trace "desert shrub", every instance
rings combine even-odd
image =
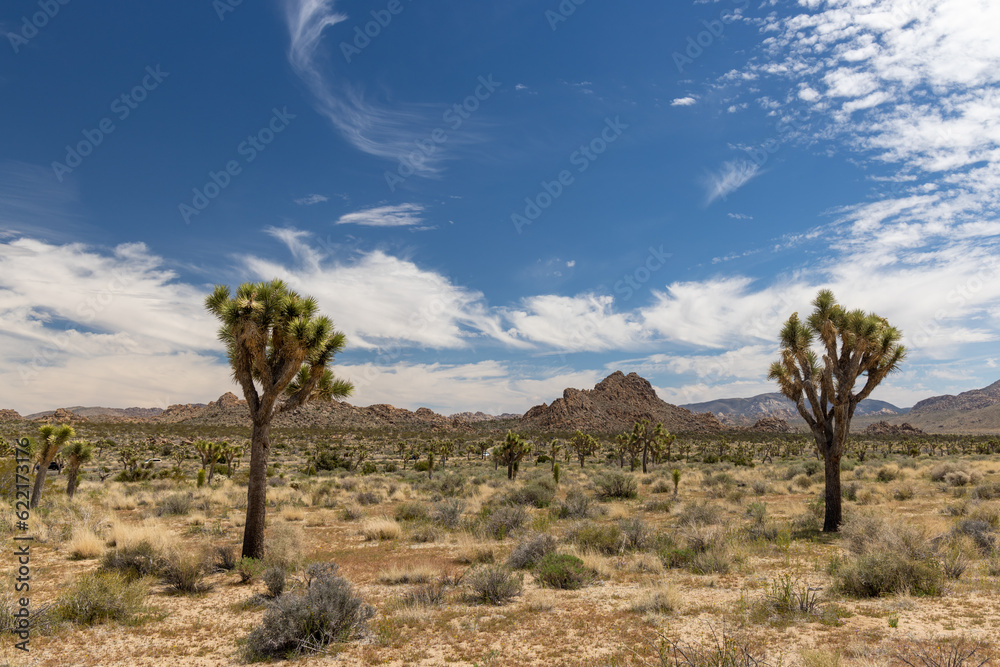
[[[363,491],[355,494],[355,500],[358,505],[365,506],[378,505],[381,501],[380,495],[372,491]]]
[[[643,510],[649,512],[658,512],[669,513],[673,507],[673,501],[664,499],[663,500],[651,499],[646,502],[643,506]]]
[[[637,613],[649,613],[668,614],[676,612],[681,606],[681,595],[674,586],[668,584],[653,589],[636,599],[631,605],[630,610]]]
[[[437,478],[431,486],[432,490],[436,491],[443,497],[459,497],[465,492],[466,480],[464,476],[459,474],[450,474],[448,475],[442,475]]]
[[[899,471],[898,468],[887,466],[881,466],[877,472],[875,478],[877,482],[885,483],[893,481],[897,479],[899,475]]]
[[[732,557],[726,549],[715,547],[696,553],[687,566],[692,573],[699,574],[723,574],[729,571],[733,563]]]
[[[759,479],[751,481],[751,489],[754,495],[760,496],[768,494],[770,491],[770,487],[768,483],[764,480]]]
[[[428,472],[430,469],[430,463],[426,460],[421,460],[414,463],[413,470],[417,472]]]
[[[430,516],[434,522],[451,529],[458,527],[465,508],[465,503],[457,499],[446,499],[435,504]]]
[[[832,569],[836,589],[846,595],[862,598],[871,598],[891,594],[906,592],[916,595],[941,595],[944,573],[936,560],[908,558],[904,554],[887,551],[882,553],[869,552],[835,565]]]
[[[399,521],[414,521],[426,519],[429,515],[428,507],[423,502],[414,501],[412,502],[405,502],[399,505],[395,511],[395,518]]]
[[[408,533],[408,539],[415,543],[431,543],[436,541],[440,538],[439,529],[432,525],[426,524],[420,524],[412,528]]]
[[[104,545],[101,539],[91,530],[85,527],[77,527],[73,529],[71,541],[66,545],[72,560],[79,560],[92,559],[101,555],[104,549]]]
[[[508,566],[513,569],[527,569],[535,566],[538,561],[544,556],[555,551],[556,547],[556,541],[554,537],[546,533],[538,533],[524,538],[514,547],[507,561]]]
[[[807,459],[802,465],[805,473],[809,476],[813,476],[823,470],[823,463],[815,459]]]
[[[1000,498],[1000,482],[996,481],[981,483],[975,487],[971,493],[971,497],[974,499],[985,500]]]
[[[193,500],[191,495],[184,493],[176,493],[165,496],[159,503],[156,510],[157,516],[174,516],[187,515],[191,509]]]
[[[510,490],[504,497],[503,501],[509,504],[517,504],[537,507],[540,508],[548,507],[555,495],[555,486],[553,482],[549,480],[536,480],[518,488]]]
[[[362,466],[360,470],[362,475],[369,475],[373,474],[377,472],[377,466],[372,462],[365,462]]]
[[[465,577],[472,594],[473,599],[485,603],[501,605],[519,595],[523,589],[523,575],[515,576],[511,570],[503,566],[497,565],[485,565],[476,568]]]
[[[701,503],[689,502],[683,507],[679,515],[679,522],[684,525],[711,525],[718,524],[722,518],[722,510],[719,506],[707,503]]]
[[[948,486],[955,487],[963,487],[969,484],[971,480],[971,476],[966,470],[955,470],[947,473],[944,477],[944,481]]]
[[[770,667],[764,655],[747,634],[732,633],[725,626],[718,632],[713,628],[711,632],[711,642],[706,646],[684,645],[676,638],[657,632],[657,641],[654,645],[658,653],[659,664],[672,667]]]
[[[783,575],[772,581],[769,589],[760,601],[755,604],[754,612],[768,618],[775,616],[783,618],[814,614],[819,609],[819,599],[817,589],[810,588],[807,583],[801,582],[789,575]]]
[[[535,572],[536,578],[541,585],[553,588],[564,589],[577,589],[582,587],[593,578],[593,574],[585,567],[581,559],[573,555],[565,554],[550,553],[541,558],[536,567]]]
[[[858,493],[861,487],[856,481],[851,481],[841,487],[841,491],[842,497],[850,501],[857,501]]]
[[[813,485],[813,481],[807,474],[801,474],[792,479],[792,485],[799,488],[804,490],[808,489]]]
[[[56,604],[56,615],[61,619],[83,625],[90,625],[108,622],[116,622],[126,624],[136,622],[145,611],[145,598],[149,589],[143,581],[133,579],[118,572],[99,572],[87,573],[76,579],[69,590],[61,596]]]
[[[665,567],[670,568],[683,568],[688,566],[694,558],[696,554],[694,550],[690,548],[683,548],[671,547],[657,552],[657,554]]]
[[[254,660],[320,651],[329,644],[346,641],[374,615],[375,610],[358,596],[349,582],[337,575],[337,567],[331,563],[324,566],[310,565],[308,582],[304,591],[284,593],[269,604],[262,623],[250,633],[246,640],[245,657]]]
[[[340,514],[341,519],[345,521],[355,521],[365,517],[365,512],[359,505],[346,505],[341,509]]]
[[[287,581],[287,570],[279,566],[273,566],[266,569],[260,577],[267,589],[267,594],[271,599],[276,598],[284,593]]]
[[[672,492],[672,486],[667,480],[663,479],[658,479],[650,486],[650,493],[665,493]]]
[[[622,543],[622,534],[620,528],[616,525],[607,525],[590,522],[583,522],[569,531],[567,539],[577,545],[584,550],[589,550],[608,555],[618,554]]]
[[[439,605],[444,601],[444,594],[446,590],[446,585],[440,581],[434,581],[419,586],[409,591],[402,596],[400,600],[401,605],[409,607],[418,606],[427,607]]]
[[[230,571],[234,570],[239,560],[237,548],[232,545],[218,545],[215,550],[215,565],[218,570],[225,571]]]
[[[235,569],[240,577],[241,583],[248,584],[257,578],[264,571],[265,567],[263,561],[248,557],[242,557],[236,564]]]
[[[647,524],[639,518],[635,517],[619,520],[618,525],[621,535],[621,546],[623,550],[632,551],[641,551],[647,549],[652,541],[652,534]]]
[[[485,533],[495,539],[501,540],[522,527],[528,520],[528,513],[522,505],[504,505],[494,508],[484,508],[485,514],[482,520],[482,526]]]
[[[181,551],[177,551],[168,555],[161,570],[161,578],[170,590],[179,593],[197,594],[210,590],[211,586],[203,580],[208,570],[208,562],[204,554]]]
[[[904,501],[912,499],[915,493],[911,484],[902,484],[894,489],[893,494],[893,498],[898,501]]]
[[[599,497],[603,500],[620,499],[629,499],[637,497],[637,484],[635,478],[628,474],[616,471],[600,477],[596,482]]]
[[[8,634],[29,629],[32,634],[48,634],[56,629],[59,620],[57,610],[52,604],[43,605],[33,604],[28,608],[28,617],[18,617],[14,615],[24,608],[19,605],[19,600],[12,595],[1,595],[0,600],[0,638]]]
[[[572,489],[567,495],[564,501],[559,504],[557,514],[558,518],[565,519],[584,519],[589,518],[592,514],[592,501],[590,497],[578,489]]]
[[[879,554],[887,552],[894,552],[911,559],[921,560],[933,558],[935,551],[934,544],[928,539],[923,529],[901,522],[891,522],[882,517],[866,515],[853,515],[848,518],[841,527],[841,533],[849,550],[854,554]]]
[[[962,535],[970,537],[980,551],[987,555],[992,552],[996,543],[996,528],[988,522],[980,519],[969,518],[959,520],[953,528],[952,533],[957,536]]]
[[[123,546],[106,552],[102,560],[100,569],[105,572],[120,573],[131,578],[137,578],[157,574],[163,566],[164,561],[161,555],[149,541],[143,540],[136,543]]]
[[[945,552],[941,559],[941,566],[945,576],[951,579],[958,580],[970,566],[970,561],[964,549],[957,543],[948,548]]]

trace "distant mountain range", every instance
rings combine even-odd
[[[710,412],[726,425],[751,425],[761,418],[772,417],[783,419],[791,423],[803,421],[792,401],[779,392],[761,394],[748,398],[739,398],[719,399],[711,401],[679,406],[694,412]],[[855,413],[855,417],[878,417],[882,419],[908,414],[908,409],[898,407],[887,402],[868,399],[859,404]]]
[[[508,413],[496,416],[478,412],[462,412],[445,417],[424,407],[412,412],[387,405],[357,407],[344,403],[308,405],[278,418],[276,426],[324,426],[354,428],[421,428],[466,430],[484,422],[498,421],[497,427],[545,430],[589,430],[600,433],[626,429],[638,419],[647,418],[677,432],[711,432],[723,427],[750,427],[762,420],[783,420],[800,429],[805,427],[792,402],[776,391],[748,398],[731,398],[677,406],[661,401],[648,381],[633,373],[614,372],[591,390],[566,389],[561,398],[533,407],[522,416]],[[1000,433],[1000,380],[984,388],[924,399],[908,410],[880,400],[867,399],[858,406],[854,427],[859,429],[881,420],[895,426],[907,422],[928,433]],[[0,410],[0,422],[31,420],[175,423],[233,425],[248,423],[246,403],[230,392],[209,404],[174,405],[165,410],[158,408],[113,408],[76,406],[22,416],[12,410]]]

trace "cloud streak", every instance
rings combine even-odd
[[[339,218],[334,224],[338,225],[351,224],[373,227],[398,227],[419,225],[423,220],[422,214],[425,209],[419,204],[402,204],[401,205],[377,207],[366,209],[345,215]]]

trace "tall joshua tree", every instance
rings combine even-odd
[[[82,465],[91,461],[93,457],[93,445],[86,441],[81,440],[77,440],[72,442],[64,448],[62,452],[64,457],[68,460],[67,471],[68,480],[67,485],[67,494],[70,499],[74,497],[77,487],[79,470]]]
[[[803,324],[795,312],[781,329],[781,359],[771,364],[768,378],[776,380],[783,394],[793,401],[812,432],[818,451],[825,461],[825,509],[824,532],[837,532],[842,521],[840,467],[855,409],[889,373],[897,369],[906,356],[905,347],[900,344],[901,332],[880,316],[860,310],[847,310],[837,303],[831,290],[821,290],[813,302],[814,311]],[[822,356],[817,355],[811,346],[818,341]],[[865,380],[858,391],[855,386],[863,375]]]
[[[350,396],[354,386],[348,381],[336,379],[328,367],[346,343],[344,333],[335,330],[331,319],[317,314],[317,303],[313,297],[302,297],[279,280],[268,282],[242,284],[233,296],[227,286],[216,286],[214,292],[206,298],[206,308],[222,322],[218,337],[226,346],[235,381],[241,386],[250,412],[252,429],[247,511],[242,552],[243,557],[260,558],[264,555],[264,537],[267,478],[266,474],[270,445],[270,427],[275,416],[299,407],[310,400],[330,400]]]
[[[39,430],[39,436],[36,452],[39,467],[35,479],[29,504],[29,508],[37,508],[40,499],[49,465],[53,461],[60,450],[76,433],[71,426],[65,425],[56,426],[50,425],[42,425]]]

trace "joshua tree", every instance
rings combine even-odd
[[[497,457],[497,462],[507,466],[509,480],[515,480],[519,463],[531,450],[530,445],[519,436],[511,431],[508,432],[503,443],[494,449],[494,456]]]
[[[194,447],[200,456],[202,465],[201,470],[207,470],[207,478],[209,486],[211,485],[216,462],[221,458],[223,451],[223,446],[219,443],[203,440],[197,440]]]
[[[72,426],[64,425],[55,426],[51,425],[43,425],[39,430],[39,440],[35,449],[39,467],[37,471],[29,504],[29,508],[36,508],[40,499],[49,465],[69,439],[76,434]]]
[[[563,446],[560,443],[558,439],[553,439],[550,443],[550,447],[551,469],[555,475],[555,471],[557,464],[557,454],[561,451]]]
[[[331,319],[317,314],[317,301],[313,298],[300,296],[278,279],[267,283],[244,283],[232,297],[229,287],[219,285],[206,300],[206,308],[222,322],[218,337],[226,346],[235,381],[240,384],[250,413],[252,429],[247,511],[242,552],[243,557],[260,558],[264,556],[264,532],[266,508],[267,462],[270,450],[270,432],[272,421],[277,414],[295,409],[311,400],[329,400],[350,396],[354,386],[348,381],[336,379],[328,367],[346,343],[344,333],[335,330]]]
[[[824,532],[837,532],[842,521],[840,467],[855,409],[889,373],[897,369],[905,357],[907,350],[900,344],[901,332],[880,316],[859,310],[848,311],[836,302],[831,290],[821,290],[813,302],[814,310],[804,324],[794,312],[781,331],[781,359],[771,364],[768,379],[776,379],[783,394],[793,401],[812,432],[818,452],[825,462],[825,509]],[[821,348],[822,358],[811,347],[817,338]],[[859,391],[854,390],[860,376],[866,377]]]
[[[70,499],[74,497],[77,486],[78,476],[79,469],[82,465],[91,461],[93,457],[93,447],[88,441],[76,440],[69,444],[63,449],[62,454],[68,459],[67,476],[68,474],[67,494]]]
[[[577,455],[581,468],[584,467],[586,458],[594,454],[597,449],[597,440],[591,435],[582,433],[582,431],[577,430],[570,439],[569,446]]]

